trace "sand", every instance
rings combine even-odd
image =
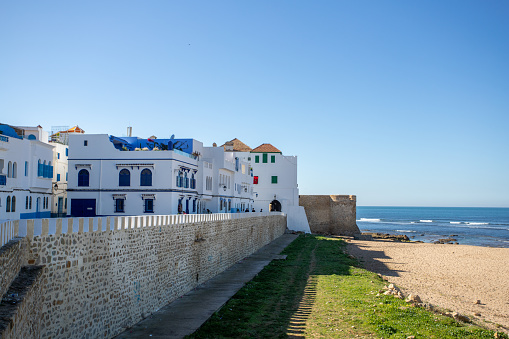
[[[349,253],[359,259],[366,269],[386,276],[390,282],[401,288],[405,295],[410,293],[419,295],[424,302],[472,317],[477,313],[482,314],[474,319],[477,323],[491,322],[502,325],[507,332],[509,328],[509,248],[495,248],[461,245],[418,243],[405,243],[379,240],[375,241],[366,241],[350,240],[347,248]],[[482,304],[474,304],[475,300],[480,300]]]

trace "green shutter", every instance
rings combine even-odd
[[[259,157],[257,154],[255,157],[255,163],[259,163]]]
[[[270,177],[272,178],[272,184],[277,184],[278,180],[278,178],[279,177],[275,176]]]
[[[275,163],[275,155],[271,155],[271,163]]]
[[[267,163],[268,161],[268,157],[267,153],[264,153],[263,156],[263,163]]]

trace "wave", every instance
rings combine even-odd
[[[430,223],[434,221],[432,220],[419,220],[419,222],[426,223]]]
[[[450,222],[450,224],[463,224],[463,222]]]
[[[467,222],[467,224],[472,225],[489,225],[489,223],[477,222]]]
[[[394,231],[401,232],[411,233],[415,233],[418,231],[408,230],[396,230]]]
[[[366,218],[362,218],[359,220],[356,221],[374,222],[378,222],[382,220],[380,219],[374,219]]]

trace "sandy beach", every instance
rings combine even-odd
[[[495,323],[504,326],[506,333],[509,328],[509,248],[495,248],[461,245],[443,245],[424,243],[406,243],[387,241],[366,241],[350,240],[347,248],[349,253],[359,259],[366,269],[386,276],[390,282],[401,288],[405,294],[411,293],[419,295],[424,302],[472,317],[477,313],[481,314],[476,319]],[[475,300],[480,300],[481,304],[475,304]]]

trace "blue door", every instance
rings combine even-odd
[[[96,199],[71,199],[71,213],[72,217],[95,217],[96,215]]]

